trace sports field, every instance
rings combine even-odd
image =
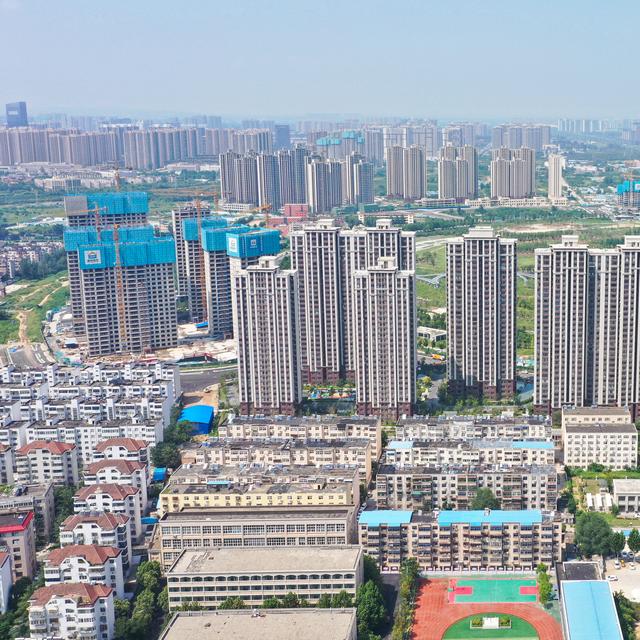
[[[472,618],[477,616],[470,616],[460,620],[449,627],[443,636],[443,640],[538,640],[539,637],[534,627],[523,619],[513,616],[509,616],[511,620],[511,629],[505,629],[492,630],[484,629],[471,629],[470,625]],[[498,617],[505,614],[497,612],[482,613],[482,616],[494,616]]]
[[[537,584],[535,579],[511,578],[507,579],[451,579],[449,586],[449,602],[453,604],[472,603],[535,603],[537,599]]]

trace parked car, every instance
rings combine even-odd
[[[618,581],[618,577],[614,575],[608,575],[607,578],[608,581]]]

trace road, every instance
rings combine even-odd
[[[12,346],[0,347],[0,361],[4,365],[14,365],[18,370],[33,369],[42,369],[51,361],[51,357],[41,344],[35,343],[25,346],[20,345]]]
[[[187,393],[191,393],[202,390],[209,385],[218,383],[223,375],[237,372],[237,364],[233,364],[228,366],[196,370],[192,371],[181,371],[181,381],[183,392]]]

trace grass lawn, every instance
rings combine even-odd
[[[505,629],[492,630],[482,629],[470,629],[471,619],[480,615],[484,617],[499,617],[501,613],[485,613],[474,616],[470,616],[455,623],[444,633],[443,640],[464,640],[468,639],[499,640],[505,639],[514,640],[538,640],[539,637],[534,627],[523,619],[513,616],[508,616],[511,620],[511,629]]]

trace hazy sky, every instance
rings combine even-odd
[[[634,71],[639,52],[637,30],[640,19],[640,1],[629,0],[226,0],[0,0],[0,102],[25,99],[31,112],[64,111],[76,113],[196,113],[257,116],[295,116],[325,113],[477,118],[582,116],[586,117],[637,116],[640,88]]]

